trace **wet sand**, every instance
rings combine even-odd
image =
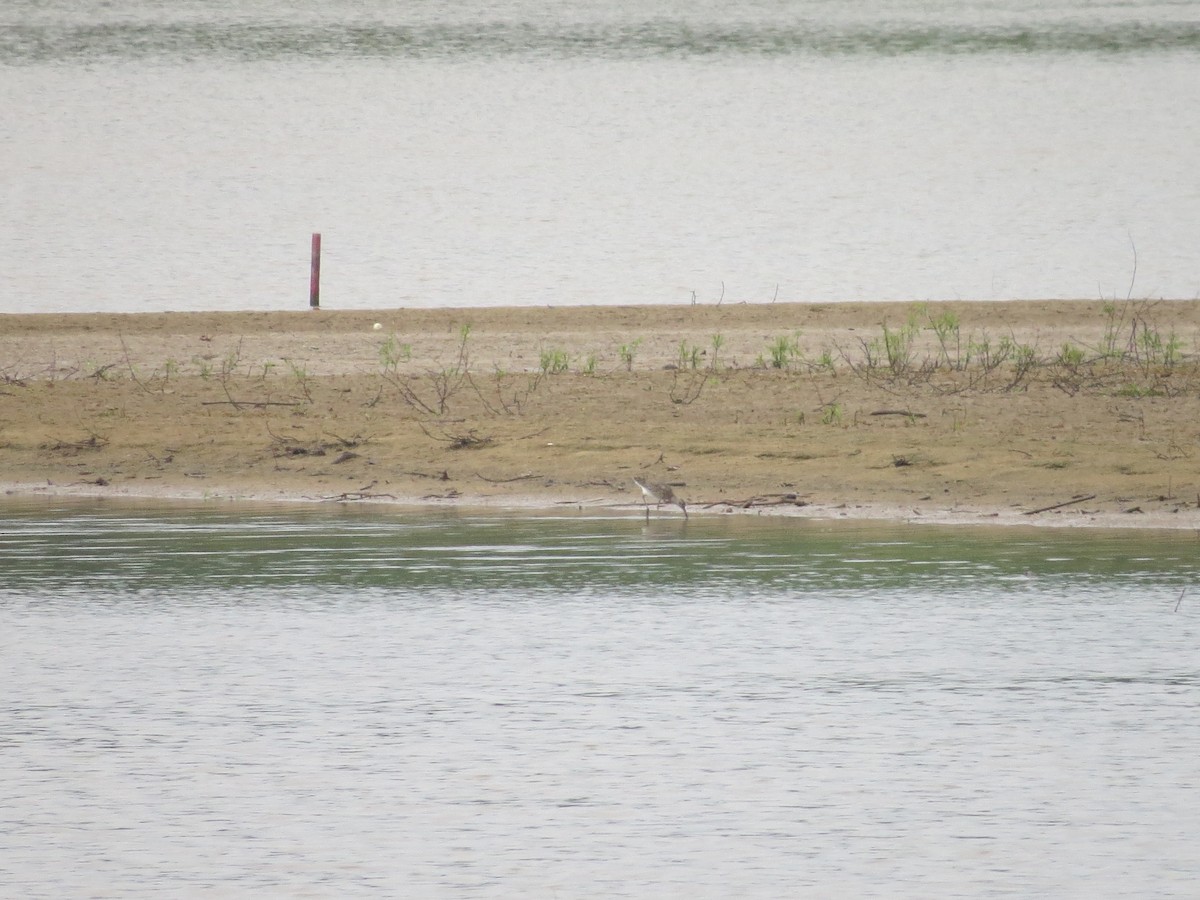
[[[669,484],[694,515],[740,512],[923,521],[1200,528],[1200,301],[881,303],[203,313],[0,315],[0,481],[8,493],[408,503],[519,508],[636,509],[643,499],[632,478]],[[677,506],[651,513],[679,517]]]

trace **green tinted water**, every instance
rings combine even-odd
[[[198,506],[126,506],[110,503],[9,503],[0,540],[8,590],[222,590],[241,585],[338,585],[405,589],[506,589],[545,592],[597,589],[633,592],[708,590],[785,591],[995,588],[1032,578],[1085,589],[1099,585],[1140,589],[1184,586],[1195,578],[1198,541],[1193,532],[958,528],[733,517],[661,518],[645,522],[640,515],[496,515],[450,512],[396,512],[385,509]]]
[[[668,519],[410,512],[379,508],[135,505],[7,499],[0,507],[0,815],[6,835],[0,889],[18,897],[212,895],[686,897],[1188,896],[1200,877],[1194,829],[1200,793],[1194,749],[1200,741],[1200,593],[1179,593],[1197,582],[1197,536],[1187,533],[958,529],[723,518]]]

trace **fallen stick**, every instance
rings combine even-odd
[[[475,476],[486,482],[496,484],[511,483],[519,481],[540,478],[545,476],[533,473],[529,473],[507,478],[490,478],[479,473],[477,471]]]
[[[394,495],[385,493],[374,493],[362,491],[348,491],[335,496],[327,496],[320,499],[329,502],[352,502],[376,499],[386,499],[395,500],[397,499]]]
[[[296,406],[300,405],[300,401],[253,401],[237,400],[229,399],[231,400],[202,401],[201,405],[227,405],[256,407],[277,406]]]
[[[724,499],[713,501],[695,501],[691,504],[699,508],[711,508],[717,506],[726,506],[747,509],[769,506],[794,505],[800,507],[810,505],[809,501],[803,499],[794,493],[783,493],[779,494],[755,495],[743,500],[736,500]]]
[[[1094,494],[1083,496],[1078,496],[1071,499],[1030,511],[1025,512],[1024,515],[1032,515],[1061,508],[1070,505],[1083,502],[1094,499],[1098,495]]]

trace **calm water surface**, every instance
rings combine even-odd
[[[687,2],[603,2],[322,0],[298,2],[9,0],[0,11],[0,192],[0,311],[304,308],[307,304],[309,234],[324,233],[323,304],[329,308],[500,304],[667,303],[789,300],[1200,297],[1200,168],[1200,4],[1193,2],[1061,0]]]
[[[361,509],[146,506],[6,500],[0,507],[0,888],[7,896],[582,896],[1191,897],[1200,874],[1196,839],[1200,602],[1195,534],[964,530],[729,519],[424,515]]]

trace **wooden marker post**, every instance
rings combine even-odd
[[[320,269],[321,237],[320,233],[312,233],[310,287],[310,309],[319,309],[320,281]]]

